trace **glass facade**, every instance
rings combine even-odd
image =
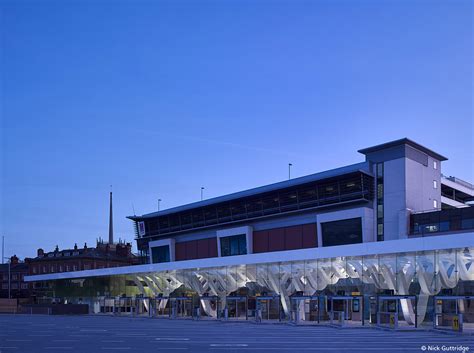
[[[361,218],[351,218],[353,219],[348,219],[336,221],[321,223],[323,244],[324,247],[329,246],[344,245],[349,244],[362,243],[362,223]]]
[[[220,238],[221,250],[221,256],[228,256],[243,255],[247,254],[246,236],[244,233],[239,235],[224,237]]]
[[[376,317],[377,305],[399,312],[399,320],[409,325],[432,325],[434,309],[434,296],[468,296],[474,294],[474,248],[440,250],[378,255],[344,257],[272,263],[262,263],[205,268],[198,268],[127,275],[54,281],[51,290],[54,295],[71,301],[90,302],[94,312],[101,312],[101,303],[107,298],[146,298],[160,302],[157,307],[171,313],[173,309],[168,298],[183,298],[194,308],[201,307],[201,316],[210,318],[225,317],[227,309],[227,315],[237,315],[240,319],[255,317],[259,310],[266,310],[265,315],[282,320],[291,320],[295,317],[321,321],[335,319],[335,311],[348,311],[348,317],[372,324]],[[474,323],[474,306],[464,305],[464,323]],[[387,297],[393,301],[382,302]]]
[[[264,193],[256,194],[250,197],[242,198],[212,205],[150,218],[134,218],[135,222],[144,221],[146,233],[145,238],[152,236],[160,236],[171,233],[249,219],[257,218],[275,214],[279,214],[298,210],[331,206],[340,203],[367,201],[373,200],[373,178],[368,174],[361,172],[356,172],[305,184]],[[137,239],[142,240],[142,236]]]
[[[170,262],[170,250],[168,245],[164,245],[164,246],[153,247],[151,248],[152,252],[152,263],[157,263]]]
[[[470,230],[474,229],[474,207],[468,207],[453,209],[447,209],[439,211],[419,213],[411,215],[410,235],[421,236],[429,235],[433,233]]]

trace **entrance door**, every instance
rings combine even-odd
[[[434,304],[433,327],[436,329],[453,331],[474,333],[474,296],[434,296]]]
[[[417,319],[417,296],[407,296],[396,295],[392,296],[378,296],[377,325],[381,327],[386,327],[394,329],[402,329],[415,328],[418,326]]]
[[[115,300],[115,312],[120,315],[133,315],[134,311],[134,307],[133,298],[129,297],[120,297]]]
[[[329,296],[328,299],[328,307],[329,316],[331,324],[340,326],[351,325],[364,325],[363,296]]]
[[[292,321],[298,324],[316,324],[320,322],[321,318],[321,306],[320,297],[316,296],[290,296],[291,302],[291,321]]]
[[[262,296],[256,297],[256,310],[257,312],[256,317],[256,321],[270,321],[268,320],[276,321],[280,321],[281,317],[281,299],[279,295],[275,295],[271,296]]]
[[[190,297],[173,297],[175,298],[170,298],[171,304],[171,313],[170,313],[172,318],[191,318],[193,317],[193,313],[192,298]]]
[[[153,306],[153,316],[161,318],[167,318],[171,316],[171,311],[170,306],[171,308],[171,303],[168,297],[156,297],[153,301],[154,305]]]
[[[103,313],[114,313],[115,309],[115,298],[111,297],[106,297],[100,300],[100,312]]]
[[[146,297],[137,297],[135,300],[135,305],[136,307],[135,312],[137,316],[151,316],[150,311],[150,298]]]
[[[370,296],[369,299],[369,324],[372,325],[377,325],[377,314],[378,298],[375,296]]]
[[[248,298],[245,296],[226,296],[227,306],[227,318],[231,320],[248,320]]]
[[[200,298],[199,315],[199,319],[219,319],[221,315],[221,309],[220,300],[218,296],[201,296]]]

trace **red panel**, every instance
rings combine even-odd
[[[255,253],[268,252],[268,247],[269,243],[268,238],[268,231],[264,230],[266,231],[257,231],[253,233],[253,252]]]
[[[303,233],[302,246],[304,248],[318,247],[317,246],[317,232],[316,223],[312,223],[310,224],[306,224],[302,226]]]
[[[299,225],[298,226],[294,226],[288,227],[285,228],[285,249],[287,250],[300,249],[302,248],[302,227],[303,226]]]
[[[269,246],[268,251],[277,251],[284,250],[284,237],[285,235],[284,228],[276,228],[278,229],[274,229],[268,230],[268,232]]]
[[[199,239],[201,240],[197,240],[197,258],[208,258],[209,256],[209,243],[208,239]]]
[[[175,246],[175,260],[178,261],[185,260],[186,258],[186,243],[182,242],[183,243],[176,243]]]
[[[196,259],[197,257],[197,241],[189,241],[185,243],[186,245],[186,259]]]
[[[209,243],[209,257],[216,257],[218,256],[217,245],[217,239],[215,236],[214,238],[210,238],[208,239]]]

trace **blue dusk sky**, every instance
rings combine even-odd
[[[287,179],[287,164],[292,162],[294,177],[364,161],[356,150],[406,136],[448,157],[441,172],[473,182],[473,2],[469,0],[438,0],[188,1],[7,1],[1,1],[1,192],[0,235],[5,235],[5,255],[34,256],[38,247],[48,250],[95,243],[96,237],[107,237],[109,188],[113,184],[115,237],[134,242],[132,224],[125,216],[139,214],[156,211],[159,197],[162,209],[200,200],[200,187],[205,186],[205,199]]]

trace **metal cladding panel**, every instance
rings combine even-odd
[[[197,259],[197,241],[188,241],[190,242],[186,242],[186,259]]]
[[[276,229],[272,229],[268,231],[269,245],[268,251],[280,251],[285,249],[285,232],[284,228],[278,228]]]
[[[215,237],[208,239],[209,249],[209,257],[216,257],[218,256],[217,245],[217,238]]]
[[[209,238],[190,241],[176,243],[175,249],[175,253],[176,261],[190,260],[195,259],[200,259],[218,256],[217,247],[217,238]]]
[[[302,247],[305,248],[317,247],[318,246],[317,241],[317,228],[316,223],[309,223],[311,224],[306,224],[302,225]]]
[[[175,246],[175,260],[177,261],[186,260],[186,243],[176,243]]]
[[[201,240],[197,240],[197,258],[208,258],[209,256],[209,240],[207,239],[199,239]]]
[[[302,227],[303,226],[299,225],[298,226],[286,227],[285,230],[285,250],[291,250],[298,249],[302,248]]]
[[[255,253],[268,252],[269,244],[268,235],[268,231],[266,230],[262,230],[264,231],[257,231],[253,233],[253,252]]]

